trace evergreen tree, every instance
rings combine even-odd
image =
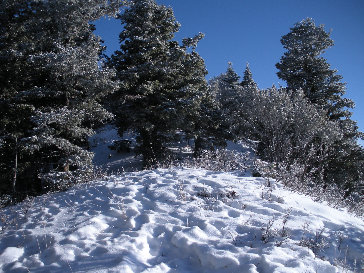
[[[203,151],[208,150],[213,150],[217,147],[226,147],[226,140],[232,140],[233,136],[230,132],[230,128],[228,123],[223,114],[224,112],[221,106],[216,97],[217,93],[216,86],[209,84],[208,92],[203,94],[198,114],[194,119],[195,121],[193,129],[194,137],[195,141],[194,152],[194,156],[196,157],[200,156]]]
[[[287,82],[287,86],[289,90],[295,90],[302,89],[307,97],[311,102],[324,108],[330,118],[337,120],[343,118],[349,118],[351,114],[346,108],[353,108],[353,101],[343,98],[345,91],[345,84],[341,82],[342,76],[336,74],[337,70],[331,69],[325,58],[321,57],[327,48],[333,46],[334,42],[330,37],[330,33],[326,32],[323,25],[316,26],[313,19],[308,18],[294,25],[288,34],[283,36],[281,40],[283,47],[287,50],[282,57],[279,63],[275,64],[278,70],[277,76]]]
[[[2,193],[17,192],[35,193],[44,190],[47,186],[61,183],[65,185],[84,180],[92,171],[92,153],[87,151],[87,138],[93,133],[92,126],[112,117],[100,104],[101,98],[118,87],[112,79],[113,71],[101,67],[99,55],[102,49],[99,39],[93,33],[94,27],[89,23],[104,15],[115,13],[120,6],[119,1],[87,0],[49,0],[45,1],[27,0],[16,0],[14,1],[2,1],[0,5],[0,56],[2,63],[0,70],[0,180]]]
[[[330,33],[326,32],[323,25],[316,26],[313,20],[309,18],[296,24],[287,35],[282,36],[281,42],[286,50],[279,63],[275,64],[278,70],[277,76],[286,81],[288,90],[297,90],[302,89],[307,99],[319,108],[324,110],[328,118],[333,121],[339,126],[342,136],[330,144],[330,152],[322,166],[324,170],[323,180],[327,183],[334,182],[343,186],[349,191],[352,191],[354,185],[359,178],[361,172],[360,167],[363,161],[363,150],[357,143],[357,138],[362,137],[362,133],[358,131],[357,123],[350,119],[351,113],[348,109],[353,107],[354,103],[350,100],[342,97],[345,93],[345,84],[341,82],[342,77],[336,74],[337,70],[331,69],[325,58],[321,57],[325,50],[333,45],[333,41],[330,37]],[[319,144],[323,139],[317,139]]]
[[[130,6],[119,18],[123,26],[123,30],[120,34],[120,50],[115,52],[110,61],[110,66],[115,67],[118,79],[122,82],[121,87],[111,98],[112,107],[116,116],[116,122],[121,135],[126,129],[131,129],[138,133],[138,152],[143,155],[144,164],[149,167],[165,156],[167,144],[177,138],[176,129],[182,130],[191,135],[191,130],[196,122],[202,97],[200,93],[206,91],[206,83],[205,76],[207,72],[203,60],[195,50],[197,43],[204,36],[200,34],[193,38],[184,39],[182,45],[172,40],[175,32],[179,30],[180,25],[175,19],[173,12],[170,8],[156,4],[154,0],[141,0],[132,2]]]
[[[220,129],[224,128],[223,134],[225,139],[236,139],[238,132],[238,124],[234,114],[238,109],[240,107],[238,99],[243,89],[239,82],[240,77],[234,70],[230,61],[226,72],[212,79],[209,83],[210,89],[212,94],[215,94],[218,105],[219,113],[220,117],[219,119]]]
[[[231,108],[234,103],[235,97],[241,88],[239,83],[240,77],[234,70],[231,62],[228,62],[228,66],[226,72],[216,77],[210,81],[210,86],[216,90],[217,98],[221,104],[222,108]]]
[[[221,79],[227,86],[227,88],[234,88],[238,85],[240,78],[240,77],[234,70],[231,62],[228,62],[228,66],[227,71],[223,74],[221,75]]]
[[[256,83],[253,79],[252,72],[250,70],[249,63],[247,63],[246,66],[244,73],[243,79],[241,83],[241,86],[246,87],[253,88],[257,88],[257,84]]]

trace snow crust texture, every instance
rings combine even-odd
[[[1,211],[2,229],[0,240],[0,269],[4,272],[138,272],[150,273],[163,272],[244,272],[250,273],[317,272],[323,273],[361,271],[364,249],[364,220],[323,204],[316,203],[309,198],[283,189],[280,185],[262,178],[245,177],[235,173],[214,172],[198,169],[180,169],[176,168],[128,173],[92,183],[77,186],[66,192],[46,195]]]

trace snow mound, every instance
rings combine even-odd
[[[2,231],[0,239],[0,268],[5,272],[123,272],[257,272],[261,273],[284,272],[318,272],[323,273],[344,272],[361,269],[364,250],[364,223],[362,219],[350,215],[344,210],[336,210],[324,204],[316,203],[309,198],[283,189],[280,185],[262,178],[244,177],[236,173],[215,172],[198,169],[180,169],[176,168],[126,173],[100,181],[77,186],[66,192],[46,195],[0,211],[2,222]]]

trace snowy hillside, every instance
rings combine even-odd
[[[343,272],[360,271],[363,265],[364,241],[364,221],[348,214],[343,210],[333,209],[323,204],[313,202],[310,198],[285,190],[279,185],[261,178],[244,177],[237,173],[214,172],[198,169],[180,169],[176,168],[128,173],[118,176],[112,176],[104,180],[77,186],[66,192],[43,196],[16,206],[1,210],[2,230],[0,242],[0,268],[4,272],[187,272],[257,272],[261,273],[284,272]]]
[[[92,136],[89,140],[90,147],[92,152],[94,153],[93,164],[98,167],[105,171],[110,173],[124,171],[133,171],[142,169],[142,157],[135,157],[134,153],[119,153],[115,150],[110,148],[115,142],[121,140],[118,134],[116,127],[111,125],[106,125],[98,130],[96,134]],[[124,134],[124,139],[128,139],[132,142],[132,146],[135,146],[135,136],[131,134]]]

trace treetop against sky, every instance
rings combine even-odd
[[[235,71],[242,77],[247,62],[249,62],[254,79],[261,89],[272,86],[272,84],[285,86],[285,82],[277,78],[275,65],[283,54],[284,50],[280,42],[281,37],[289,32],[295,23],[309,17],[314,19],[317,25],[324,24],[327,31],[331,31],[331,37],[334,41],[334,46],[328,49],[324,55],[331,67],[338,70],[338,74],[343,75],[343,82],[347,83],[346,97],[352,99],[356,105],[352,119],[358,121],[359,128],[364,129],[364,100],[362,95],[363,85],[362,81],[364,73],[364,52],[362,48],[364,41],[364,34],[362,30],[364,26],[364,4],[363,0],[337,1],[326,0],[314,1],[285,0],[273,1],[266,0],[256,1],[235,1],[201,0],[197,1],[189,0],[182,1],[168,0],[156,0],[160,4],[172,7],[177,20],[181,23],[181,27],[175,38],[181,40],[186,37],[192,37],[200,32],[204,33],[205,37],[198,45],[197,50],[204,59],[209,73],[207,77],[209,79],[226,71],[229,61],[232,62]],[[96,23],[97,34],[101,36],[107,47],[107,54],[110,55],[119,48],[118,37],[121,30],[120,21],[103,19]]]

